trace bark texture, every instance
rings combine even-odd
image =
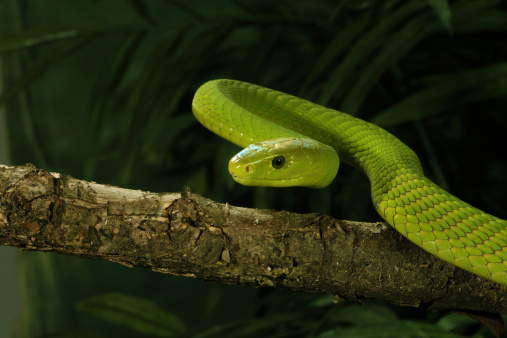
[[[433,309],[454,309],[500,313],[507,313],[507,287],[493,283],[455,267],[427,253],[404,238],[385,223],[362,223],[338,220],[321,214],[304,215],[280,211],[249,209],[220,204],[191,193],[155,193],[124,189],[85,181],[35,168],[31,165],[13,167],[0,165],[0,244],[28,250],[48,251],[78,256],[83,258],[107,260],[130,266],[143,266],[159,272],[188,276],[221,283],[284,288],[301,291],[330,293],[350,301],[361,301],[367,299],[380,299],[396,304]]]

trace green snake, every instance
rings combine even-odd
[[[340,160],[364,172],[370,180],[372,200],[378,214],[401,234],[426,251],[456,266],[503,285],[507,285],[507,221],[492,216],[460,200],[425,177],[418,157],[408,146],[382,128],[344,113],[318,105],[297,97],[248,83],[231,80],[216,80],[205,83],[197,90],[192,105],[194,115],[201,124],[216,134],[245,149],[232,158],[229,164],[229,170],[234,179],[241,184],[278,187],[291,186],[324,187],[335,178]]]

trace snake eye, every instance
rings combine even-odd
[[[272,160],[272,164],[273,168],[278,169],[282,168],[283,167],[285,163],[285,159],[284,156],[277,156]]]

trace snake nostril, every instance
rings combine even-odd
[[[245,168],[245,171],[248,175],[250,168],[249,170],[249,166],[248,164]]]

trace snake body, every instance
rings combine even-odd
[[[215,80],[203,84],[196,93],[192,105],[194,114],[200,123],[213,132],[243,148],[255,143],[278,138],[298,138],[315,140],[331,147],[339,154],[340,160],[357,168],[366,174],[370,181],[373,203],[379,215],[400,233],[421,248],[454,265],[503,285],[507,285],[507,221],[492,216],[460,200],[425,177],[418,157],[408,146],[382,128],[344,113],[321,106],[297,97],[248,83],[231,80]]]

